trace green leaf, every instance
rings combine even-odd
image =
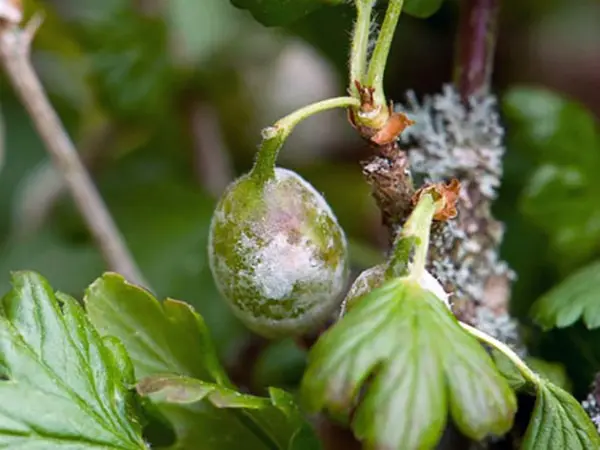
[[[564,365],[560,363],[547,361],[545,360],[533,357],[526,357],[525,360],[528,366],[542,377],[557,386],[567,391],[571,390],[571,381],[569,378]]]
[[[600,133],[593,115],[581,105],[548,90],[529,86],[517,86],[508,91],[503,100],[503,108],[509,122],[512,141],[514,146],[533,155],[538,162],[555,164],[559,166],[576,166],[591,175],[600,164]]]
[[[551,238],[552,246],[561,256],[572,264],[576,264],[589,258],[599,248],[600,234],[600,228],[596,225],[600,220],[600,184],[596,180],[596,175],[590,175],[586,173],[587,169],[564,165],[544,164],[534,172],[522,194],[521,207],[524,215]]]
[[[571,383],[564,366],[559,363],[546,361],[535,357],[526,357],[525,362],[534,372],[558,386],[564,389],[570,389]],[[522,375],[516,366],[501,352],[493,348],[491,353],[497,368],[507,381],[513,390],[528,390],[532,387]]]
[[[97,98],[106,109],[119,118],[124,119],[146,119],[160,117],[168,112],[173,88],[173,75],[170,65],[167,27],[163,18],[150,14],[143,14],[128,0],[108,0],[101,2],[93,0],[67,0],[68,4],[63,6],[77,22],[79,39],[89,58],[90,66],[90,76],[97,93]]]
[[[403,8],[403,11],[408,14],[418,18],[427,18],[434,14],[441,6],[444,0],[405,0]]]
[[[522,194],[521,209],[526,217],[550,237],[553,251],[558,254],[562,266],[574,266],[589,258],[598,248],[600,229],[596,224],[600,219],[600,205],[597,200],[600,195],[600,183],[596,175],[600,169],[600,131],[593,115],[579,104],[546,90],[533,87],[522,86],[511,89],[504,98],[503,106],[508,123],[511,152],[518,152],[536,162],[537,166]]]
[[[2,299],[3,314],[0,318],[0,370],[6,379],[0,382],[0,447],[36,449],[57,448],[82,449],[147,449],[141,435],[141,428],[134,418],[128,388],[133,382],[133,372],[125,351],[120,343],[114,338],[101,339],[86,317],[80,305],[72,298],[60,293],[55,295],[45,279],[33,272],[15,272],[12,276],[13,289]]]
[[[262,437],[269,446],[281,449],[288,449],[296,436],[308,426],[299,411],[291,395],[283,391],[272,388],[270,392],[270,399],[240,393],[234,390],[211,383],[207,383],[197,379],[175,375],[158,375],[142,379],[137,386],[137,390],[140,395],[149,396],[154,402],[163,403],[180,403],[185,404],[194,403],[206,400],[217,408],[234,409],[233,413],[242,421],[249,421],[263,432]]]
[[[203,320],[187,303],[169,299],[161,303],[147,291],[128,283],[119,275],[106,273],[88,288],[84,300],[90,319],[102,334],[119,337],[129,352],[138,378],[170,373],[193,378],[227,388],[233,388],[217,359],[213,345]],[[215,450],[238,450],[241,441],[245,450],[270,450],[262,438],[261,429],[251,426],[229,410],[217,408],[208,401],[185,404],[160,403],[157,408],[171,422],[178,438],[172,449]]]
[[[253,380],[255,385],[260,386],[266,386],[273,385],[290,389],[295,388],[299,383],[306,367],[306,352],[302,349],[300,349],[293,339],[284,339],[286,340],[273,341],[261,354],[255,363]]]
[[[102,260],[95,249],[87,245],[76,245],[66,239],[54,230],[46,228],[32,236],[18,237],[11,238],[6,240],[2,249],[2,259],[0,259],[0,290],[6,290],[10,288],[10,280],[8,274],[12,270],[25,268],[42,273],[52,281],[54,286],[64,292],[71,294],[80,292],[85,284],[84,280],[92,280],[97,274],[102,272],[104,265]]]
[[[170,0],[166,5],[168,14],[167,19],[170,33],[177,42],[176,54],[177,58],[177,64],[192,68],[209,64],[209,59],[217,54],[225,45],[233,40],[241,24],[239,12],[226,1],[220,0],[203,0],[199,2],[195,0]]]
[[[352,427],[355,433],[369,448],[433,448],[440,438],[449,414],[465,435],[478,440],[490,433],[500,435],[510,429],[516,409],[515,395],[480,344],[463,330],[445,305],[432,294],[408,279],[395,279],[370,293],[338,323],[323,334],[309,354],[309,364],[301,385],[302,397],[309,411],[327,409],[335,414],[342,414],[356,404],[360,392],[364,392],[354,416]]]
[[[495,363],[497,368],[513,390],[520,390],[527,384],[527,380],[523,377],[516,366],[500,351],[494,348],[491,352],[492,357]]]
[[[164,375],[155,375],[143,378],[137,383],[136,388],[139,394],[143,396],[150,396],[154,402],[179,403],[195,403],[205,399],[218,408],[260,409],[268,405],[268,400],[250,395],[241,394],[235,390],[211,383],[188,377],[177,375],[168,374]]]
[[[0,105],[0,171],[1,171],[4,165],[5,155],[5,149],[6,145],[5,136],[5,128],[4,117],[2,112],[1,103]]]
[[[232,4],[239,8],[245,9],[250,11],[254,18],[266,26],[277,26],[288,25],[292,23],[313,11],[325,5],[335,5],[344,3],[344,0],[231,0]]]
[[[523,450],[595,450],[600,448],[600,436],[595,427],[582,407],[573,397],[563,390],[549,382],[541,382],[538,388],[536,403],[532,417],[526,433],[522,447]]]
[[[211,329],[215,344],[221,355],[226,354],[247,332],[220,297],[208,265],[208,230],[215,203],[210,197],[188,181],[174,161],[172,150],[169,157],[157,156],[155,147],[147,147],[139,150],[136,154],[111,170],[103,173],[100,183],[101,192],[143,273],[159,298],[167,296],[184,300],[194,306]],[[74,257],[65,261],[68,265],[61,277],[77,277],[79,284],[75,292],[80,292],[102,272],[102,261],[92,242],[86,242],[96,253],[96,260],[101,269],[91,272],[85,271],[85,278],[78,277],[79,266]],[[68,228],[68,234],[87,235],[87,229],[76,209],[71,207],[62,217],[63,228]],[[32,264],[32,259],[38,259],[33,251],[27,264]],[[56,267],[45,265],[46,269],[59,273]]]
[[[530,313],[534,320],[545,329],[558,328],[564,328],[572,325],[578,320],[582,318],[586,326],[591,329],[600,327],[600,262],[595,262],[572,274],[535,302]]]
[[[122,276],[112,273],[106,273],[89,286],[83,299],[90,319],[101,334],[116,336],[123,342],[135,367],[137,379],[160,373],[174,373],[191,376],[204,380],[226,385],[230,384],[218,360],[207,329],[202,318],[188,304],[176,300],[168,299],[161,303],[146,290],[128,283]]]

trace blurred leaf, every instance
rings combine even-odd
[[[2,106],[0,103],[0,173],[2,170],[4,165],[4,161],[6,148],[5,131],[5,127],[4,118],[2,111]]]
[[[571,391],[571,382],[566,372],[564,365],[560,363],[552,362],[533,357],[528,357],[524,359],[528,366],[545,379],[557,386],[567,391]]]
[[[538,358],[530,357],[526,357],[525,361],[529,367],[541,376],[558,386],[564,389],[570,389],[570,381],[563,365],[559,363],[549,362]],[[491,353],[497,368],[507,381],[513,390],[519,391],[525,387],[528,383],[514,364],[500,351],[493,349]]]
[[[546,360],[559,362],[563,364],[569,376],[571,387],[570,391],[578,398],[584,398],[590,391],[590,381],[594,379],[595,374],[600,370],[600,329],[588,330],[582,322],[577,322],[568,328],[556,328],[542,333],[538,327],[538,336],[536,336],[536,353]]]
[[[56,56],[64,57],[68,59],[83,56],[81,47],[76,38],[72,29],[69,28],[62,18],[57,12],[57,7],[53,3],[42,0],[22,0],[24,9],[25,21],[29,20],[36,13],[43,13],[43,24],[36,33],[35,39],[32,43],[34,50],[52,51]]]
[[[14,272],[12,278],[13,289],[1,300],[4,315],[0,316],[0,356],[4,378],[0,383],[0,446],[4,448],[90,448],[146,449],[139,425],[132,414],[132,406],[128,385],[134,381],[132,367],[120,342],[112,338],[101,339],[86,317],[80,305],[72,298],[60,293],[55,295],[45,279],[33,272]]]
[[[527,383],[527,382],[515,365],[501,352],[494,348],[491,352],[492,357],[498,370],[506,380],[512,389],[517,391],[524,387]]]
[[[301,384],[301,391],[309,412],[326,408],[334,413],[343,413],[354,406],[359,392],[365,388],[366,379],[370,382],[354,415],[352,427],[355,433],[369,447],[388,448],[433,448],[440,438],[449,413],[463,434],[477,440],[490,433],[501,435],[511,428],[516,408],[516,400],[513,392],[478,342],[464,332],[446,306],[435,296],[410,280],[396,279],[373,291],[341,320],[322,335],[309,354],[308,366]]]
[[[40,78],[63,122],[68,116],[78,121],[88,121],[88,116],[95,106],[93,92],[86,78],[89,68],[89,64],[81,44],[73,28],[69,26],[57,11],[57,2],[50,2],[42,0],[24,0],[23,4],[27,21],[36,13],[43,13],[43,23],[38,31],[32,44],[33,48],[32,57],[33,63]]]
[[[600,132],[592,114],[579,104],[568,100],[548,90],[532,87],[523,86],[512,88],[503,98],[503,108],[510,125],[509,130],[514,140],[514,144],[520,148],[531,152],[540,163],[550,163],[560,166],[574,166],[588,174],[592,174],[600,165]]]
[[[57,107],[57,111],[63,120],[67,114],[75,118],[78,123],[91,121],[96,115],[93,91],[86,79],[89,69],[85,62],[84,56],[80,55],[68,57],[51,51],[39,51],[34,54],[34,62],[43,83],[52,97],[53,104]]]
[[[595,450],[600,448],[600,435],[579,402],[565,391],[549,382],[541,382],[538,388],[537,397],[534,411],[527,430],[522,447],[523,450]]]
[[[560,262],[574,264],[583,261],[593,254],[599,247],[600,235],[600,182],[586,174],[584,170],[573,166],[544,164],[534,172],[522,194],[521,208],[526,217],[550,236],[553,249],[566,260]]]
[[[533,305],[531,313],[535,321],[545,329],[557,327],[562,328],[570,326],[581,318],[587,327],[591,329],[600,327],[600,262],[595,262],[575,272],[542,297]]]
[[[12,220],[10,215],[13,208],[13,195],[19,188],[19,184],[23,176],[45,156],[44,148],[37,134],[33,128],[27,113],[7,89],[2,92],[2,104],[5,127],[5,152],[4,168],[0,173],[0,222],[0,236],[3,241],[7,238]],[[6,272],[0,273],[0,277],[6,275]],[[0,258],[4,260],[4,255],[0,253]]]
[[[183,183],[169,182],[141,182],[136,185],[124,179],[123,185],[113,184],[105,191],[107,200],[143,272],[157,293],[163,296],[169,295],[183,299],[196,307],[211,327],[219,349],[224,350],[236,339],[246,334],[246,330],[232,314],[216,289],[208,263],[208,231],[214,205],[214,201],[201,192]]]
[[[311,430],[303,418],[290,394],[277,389],[270,389],[271,399],[263,398],[240,393],[234,390],[192,378],[175,375],[158,375],[142,379],[137,386],[137,390],[141,395],[148,396],[156,403],[179,403],[183,404],[199,402],[205,400],[209,402],[215,407],[221,409],[229,409],[242,420],[248,420],[264,433],[264,438],[267,442],[267,448],[290,449],[297,434],[302,430]],[[319,444],[315,437],[314,442]],[[319,446],[312,448],[316,450]]]
[[[350,257],[350,262],[352,266],[363,269],[367,269],[374,266],[385,262],[385,258],[382,252],[367,243],[350,238],[348,238],[348,242]]]
[[[53,230],[46,229],[33,235],[20,238],[11,238],[2,246],[0,265],[0,289],[5,291],[8,287],[8,272],[15,270],[34,270],[47,276],[57,288],[72,295],[76,295],[103,270],[104,265],[98,253],[92,246],[85,244],[75,244],[66,240]]]
[[[350,42],[347,31],[352,29],[356,14],[351,2],[344,2],[341,4],[333,7],[321,8],[314,11],[295,22],[286,28],[309,43],[333,64],[340,79],[345,80],[348,68],[348,53],[350,49]],[[329,31],[323,34],[324,29]]]
[[[306,365],[306,352],[299,348],[296,344],[293,339],[286,339],[271,343],[261,354],[255,365],[253,378],[254,383],[257,387],[268,386],[273,386],[284,387],[288,389],[293,389],[299,384]]]
[[[236,340],[245,336],[247,332],[220,297],[212,278],[206,250],[208,243],[208,231],[215,201],[185,178],[184,172],[185,162],[179,162],[170,147],[168,154],[154,155],[154,149],[144,148],[104,173],[98,179],[100,190],[144,275],[159,297],[170,296],[184,300],[194,306],[204,318],[213,331],[215,341],[220,353],[229,350]],[[61,227],[75,239],[84,239],[93,246],[86,227],[70,200],[67,208],[63,208],[59,219]],[[86,279],[79,291],[93,280]],[[161,141],[155,145],[163,151]]]
[[[418,18],[427,18],[434,14],[441,6],[444,0],[405,0],[403,8],[403,11],[408,14]]]
[[[90,319],[102,334],[119,337],[130,354],[138,379],[154,375],[173,373],[228,387],[232,387],[217,360],[213,345],[203,320],[190,306],[182,302],[168,299],[161,303],[147,291],[126,282],[121,276],[109,273],[104,275],[89,287],[84,300]],[[254,431],[227,410],[216,408],[206,401],[189,405],[159,404],[159,410],[173,425],[178,438],[172,449],[225,450],[237,450],[242,441],[248,450],[265,448],[263,441]]]
[[[348,235],[366,240],[372,238],[372,224],[380,223],[380,213],[372,199],[370,187],[365,183],[361,173],[353,164],[344,164],[339,163],[317,163],[299,169],[298,172],[308,180],[318,191],[323,193],[336,215],[341,226]],[[367,260],[374,258],[371,251],[371,255],[365,254]],[[362,249],[356,248],[356,254],[363,254]],[[350,196],[354,200],[351,202],[347,201]]]
[[[168,37],[166,24],[161,17],[144,14],[137,10],[132,2],[125,0],[114,0],[99,2],[91,0],[68,0],[63,7],[69,17],[77,24],[78,37],[89,58],[90,66],[90,76],[96,89],[98,101],[116,117],[124,119],[148,120],[169,114],[173,83],[173,75],[171,71],[168,50]]]
[[[231,0],[232,4],[239,8],[249,10],[254,17],[265,26],[275,26],[288,25],[309,13],[325,5],[334,5],[343,3],[344,0]]]
[[[554,250],[566,260],[560,264],[568,266],[576,264],[588,258],[598,247],[597,243],[600,238],[600,205],[596,200],[600,193],[600,183],[597,179],[597,173],[600,169],[600,132],[592,115],[581,106],[547,90],[530,87],[518,87],[510,90],[504,99],[504,109],[508,120],[512,147],[531,154],[540,165],[534,173],[523,192],[521,204],[524,215],[548,234]]]
[[[214,56],[224,44],[234,37],[240,26],[240,20],[236,10],[227,1],[219,0],[171,0],[167,3],[168,21],[169,29],[175,43],[173,50],[178,64],[191,67],[204,65],[210,57]]]
[[[154,402],[177,403],[195,403],[206,399],[217,408],[224,408],[259,409],[267,406],[271,403],[266,399],[240,393],[233,389],[227,388],[220,385],[184,376],[166,374],[168,375],[154,375],[143,378],[137,383],[136,388],[139,394],[143,396],[150,396]]]

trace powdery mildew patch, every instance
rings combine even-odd
[[[285,206],[293,221],[299,212],[294,202],[309,202],[308,207],[315,212],[314,225],[319,226],[325,224],[334,230],[324,242],[317,242],[309,236],[300,234],[295,238],[290,238],[289,230],[283,229],[281,224],[266,217],[261,220],[253,221],[237,242],[233,243],[236,255],[241,256],[241,263],[234,273],[223,256],[210,252],[211,265],[215,278],[224,297],[228,298],[237,316],[253,329],[267,328],[277,331],[303,329],[322,321],[339,303],[339,296],[344,288],[348,272],[347,247],[344,235],[331,209],[325,200],[310,184],[293,172],[286,169],[276,168],[276,179],[265,186],[264,198],[276,199],[277,193],[289,185],[291,190],[301,191],[302,199],[292,198]],[[215,227],[245,226],[238,223],[235,212],[228,217],[221,212],[214,215],[211,231],[211,240]],[[336,254],[337,260],[325,262],[322,256],[323,252]],[[231,296],[246,295],[246,300],[233,302]],[[343,248],[337,248],[341,240]]]

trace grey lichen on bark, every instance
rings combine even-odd
[[[434,222],[428,258],[427,269],[451,294],[452,309],[459,320],[470,324],[509,345],[522,357],[527,353],[519,335],[517,322],[508,314],[512,280],[516,277],[507,263],[500,258],[499,251],[504,229],[503,224],[493,217],[491,208],[501,182],[504,132],[496,107],[496,98],[490,94],[470,98],[466,105],[454,87],[447,85],[440,93],[426,98],[420,104],[413,93],[408,93],[406,105],[396,105],[396,110],[406,114],[416,123],[402,133],[399,141],[383,146],[373,146],[373,156],[362,163],[363,174],[369,184],[382,215],[382,221],[390,233],[390,244],[414,207],[411,201],[417,187],[424,183],[438,183],[458,179],[462,185],[457,205],[457,218],[443,222]],[[442,448],[469,448],[469,444],[464,442],[460,445]],[[476,444],[480,446],[470,448],[488,448],[489,441]]]
[[[438,223],[433,231],[428,269],[453,295],[453,310],[459,319],[472,325],[510,345],[521,355],[527,353],[520,339],[516,321],[509,316],[508,306],[514,273],[499,256],[499,249],[504,231],[503,224],[493,217],[491,207],[496,197],[502,174],[503,140],[504,131],[496,109],[496,98],[490,94],[469,98],[467,105],[456,90],[448,84],[441,93],[426,98],[420,104],[413,93],[408,92],[406,105],[397,105],[398,109],[406,113],[416,123],[402,134],[401,141],[407,147],[408,161],[415,176],[427,182],[439,182],[454,178],[459,179],[462,187],[457,207],[459,215],[451,221]]]

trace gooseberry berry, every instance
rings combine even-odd
[[[331,315],[340,302],[348,277],[348,253],[345,235],[327,202],[309,183],[293,171],[276,167],[272,176],[264,181],[251,172],[235,181],[229,186],[216,207],[210,227],[209,256],[210,267],[219,290],[234,313],[245,325],[258,334],[271,338],[299,335],[319,326]]]

